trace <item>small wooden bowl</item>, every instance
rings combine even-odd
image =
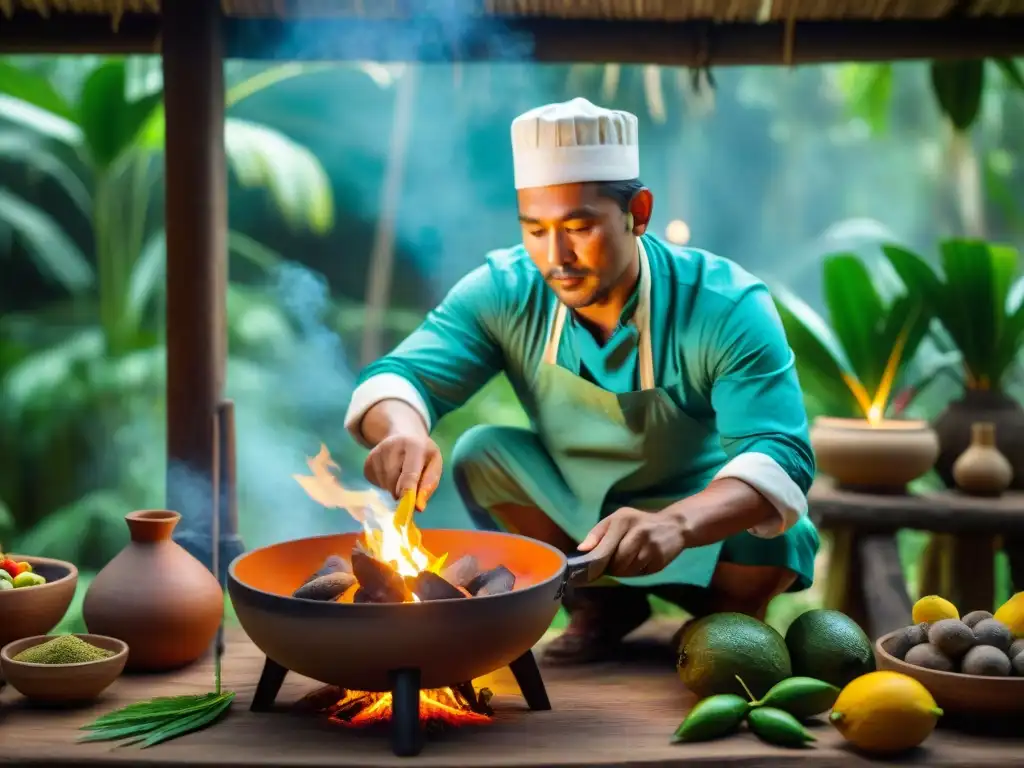
[[[16,655],[25,650],[51,640],[56,636],[41,635],[17,640],[6,645],[0,651],[0,666],[8,683],[27,698],[35,701],[49,703],[71,703],[91,701],[97,697],[119,677],[123,670],[128,657],[128,645],[119,639],[101,635],[85,634],[75,634],[79,639],[103,649],[114,651],[114,655],[100,660],[69,664],[54,664],[32,663],[14,660]]]
[[[938,671],[912,665],[893,656],[888,649],[903,629],[883,636],[876,641],[875,648],[876,663],[879,669],[902,673],[917,680],[925,686],[946,714],[956,713],[966,715],[1003,715],[1024,713],[1024,677],[993,677]]]
[[[8,554],[11,559],[30,563],[34,571],[45,577],[48,583],[41,585],[0,591],[0,648],[18,639],[41,635],[51,631],[63,618],[74,596],[78,578],[78,569],[69,562],[47,558]]]

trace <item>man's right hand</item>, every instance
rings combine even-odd
[[[435,442],[427,434],[394,434],[383,439],[372,449],[364,464],[364,473],[368,481],[393,495],[397,500],[408,490],[416,491],[416,506],[418,511],[422,511],[439,483],[442,470],[441,452]]]

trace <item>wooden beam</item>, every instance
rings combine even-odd
[[[833,62],[1000,57],[1024,55],[1024,16],[999,18],[965,18],[934,21],[798,21],[793,28],[791,56],[786,51],[786,24],[610,21],[533,18],[418,19],[411,21],[368,19],[303,19],[231,18],[224,20],[226,54],[229,58],[283,60],[471,61],[492,60],[533,60],[544,63],[613,62],[672,66],[809,64]],[[54,16],[45,21],[30,13],[20,13],[0,24],[0,52],[145,53],[159,48],[159,20],[153,16],[126,14],[117,33],[105,17]]]
[[[215,511],[212,482],[219,449],[215,433],[215,414],[224,389],[226,349],[225,297],[227,272],[226,257],[227,218],[224,128],[225,95],[220,4],[206,0],[174,0],[166,3],[162,20],[166,142],[165,160],[167,269],[166,274],[167,400],[167,504],[184,518],[175,537],[206,565],[212,565],[212,518]]]

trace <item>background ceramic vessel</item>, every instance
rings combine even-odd
[[[65,561],[8,553],[11,560],[30,562],[33,570],[46,578],[48,583],[38,586],[0,591],[0,648],[15,640],[36,635],[44,635],[53,629],[63,618],[74,596],[78,578],[78,569],[72,564]]]
[[[996,441],[996,447],[1010,463],[1014,473],[1010,488],[1016,490],[1024,490],[1024,407],[1012,397],[997,391],[967,390],[961,399],[952,402],[934,422],[933,426],[939,438],[940,452],[935,464],[936,472],[948,487],[956,487],[952,468],[957,459],[968,449],[972,440],[972,424],[980,422],[991,422],[999,425]]]
[[[130,648],[126,669],[134,671],[155,671],[179,668],[196,660],[208,650],[216,634],[223,613],[224,597],[218,580],[204,565],[171,539],[172,532],[181,517],[178,513],[164,510],[135,511],[125,516],[132,540],[94,579],[83,602],[83,617],[90,632],[115,637],[127,642]]]
[[[929,471],[933,466],[939,451],[938,438],[926,421],[912,420],[887,420],[876,426],[870,425],[866,419],[819,417],[814,423],[810,435],[819,470],[832,478],[839,488],[880,493],[899,493],[905,491],[907,484]]]
[[[988,422],[979,422],[972,425],[972,441],[970,446],[954,463],[952,473],[958,488],[968,494],[978,496],[999,496],[1010,487],[1014,474],[1013,468],[1009,462],[996,447],[997,432],[995,424]]]

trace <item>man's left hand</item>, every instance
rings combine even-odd
[[[606,572],[609,576],[628,577],[650,574],[662,570],[680,554],[685,546],[683,527],[677,515],[652,513],[625,507],[618,510],[597,524],[578,547],[579,551],[590,551],[603,542],[615,541],[615,550]]]

